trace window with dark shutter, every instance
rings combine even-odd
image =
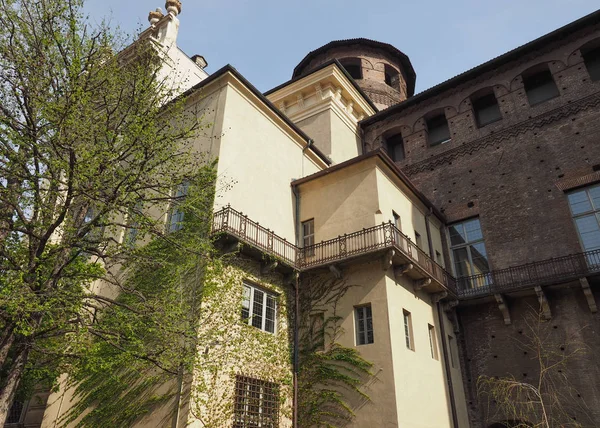
[[[402,135],[398,133],[385,138],[385,148],[388,154],[394,162],[402,161],[405,157],[404,146]]]
[[[358,58],[347,58],[339,60],[344,68],[353,79],[362,79],[362,71],[361,60]]]
[[[477,124],[478,127],[482,127],[502,119],[502,116],[494,93],[490,93],[480,97],[472,101],[472,105]]]
[[[600,80],[600,46],[583,52],[583,56],[585,65],[589,74],[591,80],[596,81]]]
[[[444,114],[440,114],[427,119],[426,121],[428,133],[428,137],[429,145],[433,147],[442,144],[449,142],[451,140],[449,126],[446,118]]]
[[[559,91],[554,80],[550,70],[546,69],[524,77],[523,81],[528,100],[531,106],[547,101],[560,95]]]

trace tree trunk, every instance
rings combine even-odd
[[[0,391],[0,427],[4,425],[8,417],[8,413],[12,404],[29,356],[29,347],[25,347],[20,349],[15,356],[4,385]]]
[[[14,328],[13,326],[8,326],[2,334],[0,338],[0,369],[4,366],[8,353],[15,339]]]

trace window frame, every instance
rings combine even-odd
[[[406,159],[406,154],[405,150],[404,141],[401,133],[399,132],[390,135],[384,138],[385,148],[388,155],[394,162],[400,162]],[[402,154],[400,158],[397,158],[396,153],[397,148],[401,148]]]
[[[523,87],[529,104],[532,107],[544,103],[560,96],[561,94],[555,79],[550,69],[546,66],[545,68],[540,68],[532,72],[522,74]],[[544,85],[537,84],[532,87],[530,82],[528,87],[528,80],[529,82],[542,75],[546,75],[551,79],[547,82],[549,83],[551,82],[556,92],[555,94],[545,98],[532,102],[530,95],[532,91],[539,88]]]
[[[374,342],[374,337],[373,314],[371,303],[360,305],[354,307],[355,325],[356,332],[355,337],[357,347],[358,346],[373,344]],[[368,321],[369,317],[368,313],[370,313],[371,325],[371,341],[369,341],[369,325]],[[361,336],[361,322],[363,323],[363,332]],[[360,312],[363,312],[363,317],[362,321],[361,321]]]
[[[173,201],[170,208],[169,213],[167,225],[167,232],[172,233],[180,230],[183,228],[184,214],[183,210],[180,207],[180,202],[178,202],[178,199],[182,199],[186,197],[188,193],[190,184],[188,180],[176,186],[173,191]],[[173,220],[177,217],[177,221]]]
[[[257,328],[262,331],[273,335],[277,334],[278,322],[278,305],[279,295],[256,285],[254,283],[244,280],[242,284],[243,288],[242,293],[241,321],[249,326]],[[254,324],[254,320],[259,318],[255,316],[254,311],[256,291],[263,293],[261,304],[262,308],[260,316],[260,327]],[[273,302],[273,331],[267,330],[267,320],[268,300],[270,297]],[[246,289],[250,289],[250,293],[246,301]],[[247,300],[249,304],[247,308],[244,305]],[[247,316],[244,315],[244,309],[248,312]]]
[[[247,376],[240,374],[236,374],[235,381],[233,415],[233,428],[259,427],[274,428],[279,427],[280,401],[280,391],[281,385],[277,383]],[[269,409],[269,413],[264,411]],[[258,397],[252,396],[258,394]]]
[[[583,238],[576,220],[579,218],[594,216],[600,230],[600,203],[596,208],[593,199],[589,191],[596,188],[600,188],[600,183],[593,184],[577,188],[566,192],[567,202],[569,206],[569,210],[575,228],[577,232],[578,239],[583,252],[594,251],[600,249],[600,245],[596,248],[590,249],[586,249]],[[590,210],[585,211],[574,214],[573,207],[569,196],[583,191],[591,208]]]
[[[452,271],[457,279],[462,278],[468,278],[473,276],[476,274],[472,274],[465,277],[463,276],[459,276],[456,267],[456,262],[455,251],[461,249],[466,249],[470,271],[474,272],[473,266],[474,266],[470,247],[475,244],[483,243],[486,254],[486,259],[488,266],[488,271],[479,275],[485,275],[483,284],[473,287],[471,281],[469,281],[469,289],[490,285],[491,283],[491,279],[489,275],[492,269],[487,251],[487,247],[485,242],[485,238],[479,217],[471,217],[448,225],[447,230],[447,241],[449,245],[449,249],[452,267]],[[481,232],[481,239],[469,241],[467,235],[465,227],[466,223],[471,221],[476,219],[479,223],[479,228]],[[463,228],[464,235],[467,239],[464,243],[458,244],[452,244],[450,229],[460,224]]]
[[[429,147],[436,147],[441,145],[446,144],[452,141],[451,132],[448,121],[445,115],[442,111],[441,113],[429,116],[425,119],[427,130],[427,138]],[[443,125],[444,122],[448,132],[447,138],[433,141],[431,139],[431,129],[441,128]],[[431,124],[433,121],[435,125],[435,122],[439,119],[440,123],[432,127]]]
[[[437,338],[436,333],[435,326],[431,324],[428,324],[428,331],[430,347],[431,355],[432,359],[437,360],[439,360],[439,354],[437,344]]]
[[[301,222],[302,236],[302,247],[304,251],[305,256],[314,256],[315,234],[315,226],[314,217],[309,219],[308,219]],[[305,226],[310,226],[312,233],[308,234],[305,233]],[[308,244],[306,243],[308,238]],[[310,250],[306,250],[307,247]]]
[[[591,46],[586,48],[580,49],[586,70],[588,73],[589,77],[592,82],[600,81],[600,40],[596,40],[597,46]],[[590,62],[593,62],[594,66],[590,72]],[[593,58],[589,58],[591,54]]]
[[[475,98],[471,97],[471,104],[476,124],[478,128],[482,128],[493,123],[500,121],[503,119],[502,113],[496,97],[494,91],[486,93],[480,95]],[[493,107],[491,106],[496,106],[498,116],[494,119],[482,122],[480,117],[480,113],[483,109]],[[493,102],[485,104],[486,100],[490,100],[493,99]]]
[[[414,336],[412,322],[412,316],[410,311],[403,309],[403,321],[405,341],[406,348],[414,352],[415,350]]]

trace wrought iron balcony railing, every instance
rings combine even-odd
[[[301,271],[344,261],[352,258],[387,249],[393,249],[402,257],[402,261],[415,265],[418,271],[417,276],[428,277],[444,288],[456,293],[456,280],[390,222],[347,234],[303,248],[298,247],[265,228],[229,206],[215,212],[212,229],[213,234],[228,233],[241,241],[257,248],[265,253],[277,258],[291,267]]]
[[[461,277],[457,279],[460,298],[478,297],[492,294],[508,292],[540,285],[547,285],[582,278],[593,274],[600,273],[600,249],[586,252],[574,254],[492,271],[482,274],[465,277]]]

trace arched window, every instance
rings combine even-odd
[[[405,157],[404,145],[402,136],[399,132],[388,136],[384,138],[384,146],[388,154],[394,162],[402,161]]]
[[[360,58],[345,58],[340,60],[340,62],[353,79],[357,80],[358,79],[362,79],[362,67]]]
[[[385,64],[384,68],[385,78],[385,82],[388,86],[392,87],[397,90],[399,90],[399,78],[400,76],[398,71],[392,67],[386,64]]]
[[[485,89],[478,91],[470,97],[474,115],[478,127],[480,128],[502,119],[502,117],[498,103],[492,88],[485,88]]]
[[[529,103],[532,106],[547,101],[560,95],[558,88],[548,67],[547,64],[540,64],[522,73],[523,82]]]
[[[583,57],[586,68],[592,81],[596,81],[600,80],[600,39],[595,39],[581,47],[580,51]]]

